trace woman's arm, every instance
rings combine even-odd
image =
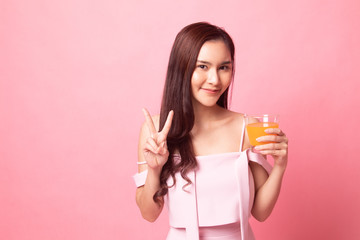
[[[263,167],[256,163],[250,162],[250,166],[253,173],[255,185],[255,198],[252,210],[251,211],[252,215],[259,221],[265,221],[270,215],[277,201],[280,192],[283,175],[284,171],[274,166],[274,167],[269,177]]]
[[[146,162],[146,164],[139,165],[139,173],[148,169],[147,177],[144,185],[138,188],[136,192],[136,202],[144,219],[153,222],[158,218],[163,208],[164,202],[163,198],[159,198],[157,203],[153,200],[153,196],[160,188],[160,176],[163,165],[165,164],[169,155],[166,142],[167,135],[170,129],[173,115],[173,112],[170,112],[163,129],[160,133],[156,129],[152,118],[148,112],[144,109],[144,113],[146,120],[141,129],[140,133],[138,149],[138,162]],[[158,118],[154,118],[157,126],[159,122]]]
[[[270,215],[277,201],[280,192],[282,181],[287,164],[288,154],[288,140],[283,132],[279,129],[268,129],[267,133],[277,135],[269,135],[259,138],[258,141],[268,142],[271,141],[276,143],[265,144],[255,147],[256,150],[265,155],[271,155],[274,159],[274,166],[269,176],[263,168],[259,164],[252,162],[249,163],[251,169],[254,177],[255,187],[255,198],[252,210],[252,215],[259,221],[265,221]]]

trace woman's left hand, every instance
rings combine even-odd
[[[278,128],[269,128],[265,130],[265,132],[272,135],[269,135],[263,136],[256,139],[259,142],[267,143],[265,144],[256,146],[254,149],[258,151],[260,153],[264,155],[271,155],[274,159],[274,165],[278,166],[284,169],[285,169],[287,165],[288,155],[288,139],[284,133]]]

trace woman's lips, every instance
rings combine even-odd
[[[200,89],[208,93],[214,94],[219,92],[221,90],[217,89],[214,89],[202,88]]]

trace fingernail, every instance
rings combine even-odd
[[[259,138],[256,138],[256,141],[260,142],[262,138],[261,137],[257,137]]]
[[[269,129],[265,129],[266,134],[267,133],[271,133],[271,130]]]

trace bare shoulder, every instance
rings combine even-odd
[[[223,113],[224,115],[222,123],[222,127],[226,133],[228,137],[226,137],[232,141],[236,142],[234,149],[239,149],[239,145],[241,141],[243,127],[244,121],[244,114],[242,113],[237,112],[229,110],[225,110]]]
[[[219,113],[225,118],[233,120],[239,118],[240,118],[244,115],[242,113],[236,112],[228,109],[222,108],[219,107]]]
[[[231,115],[234,120],[232,120],[236,123],[236,127],[234,129],[240,136],[244,138],[243,141],[242,150],[245,150],[251,147],[246,130],[243,132],[244,129],[246,129],[246,122],[251,123],[256,122],[257,120],[253,118],[249,118],[245,113],[241,113],[237,112],[229,111]],[[247,120],[244,119],[247,118]]]
[[[246,116],[242,113],[237,112],[228,110],[226,110],[227,114],[227,116],[230,122],[232,122],[237,125],[241,129],[242,124],[244,121],[244,116]]]

